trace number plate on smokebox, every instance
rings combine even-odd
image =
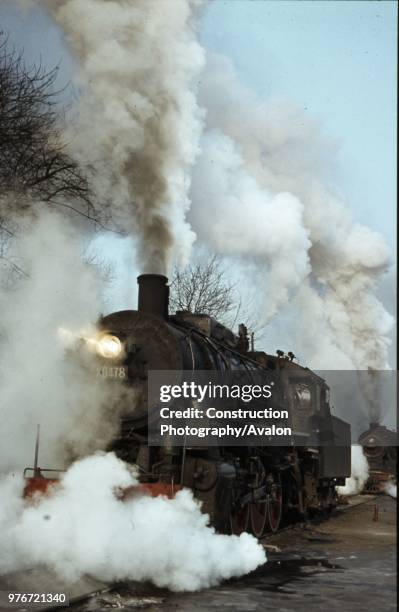
[[[102,366],[97,368],[97,376],[102,378],[113,379],[117,379],[122,380],[127,379],[128,375],[128,371],[126,366]]]

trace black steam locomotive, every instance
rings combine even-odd
[[[369,477],[364,487],[364,493],[379,493],[384,491],[387,483],[396,480],[397,450],[397,433],[376,422],[371,422],[368,429],[359,436],[358,442],[362,446],[369,465]]]
[[[336,502],[335,486],[344,484],[351,471],[351,444],[349,424],[330,414],[329,389],[324,380],[310,370],[295,363],[293,354],[284,355],[280,350],[276,356],[251,350],[245,327],[241,325],[238,336],[208,315],[183,312],[170,315],[168,311],[169,288],[165,276],[145,274],[138,277],[139,291],[138,310],[114,312],[100,320],[100,362],[104,372],[115,371],[118,377],[117,384],[126,388],[124,415],[121,421],[120,433],[111,448],[124,460],[139,465],[141,482],[159,492],[174,491],[182,486],[191,488],[216,528],[222,532],[239,533],[247,529],[260,538],[267,530],[275,532],[285,517],[294,514],[304,515],[316,511],[328,511]],[[279,373],[281,403],[289,409],[293,435],[284,446],[226,446],[206,447],[148,446],[148,407],[147,384],[148,372],[154,370],[185,370],[240,371],[243,379],[250,382],[254,374],[262,379],[272,370]],[[317,443],[320,431],[328,443]]]

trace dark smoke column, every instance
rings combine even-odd
[[[120,229],[137,238],[141,268],[146,272],[166,273],[173,259],[188,258],[194,235],[184,218],[190,205],[188,196],[191,169],[197,154],[202,125],[202,112],[197,105],[195,85],[204,62],[204,53],[196,38],[196,23],[201,2],[194,0],[175,0],[161,3],[157,0],[114,1],[98,0],[37,0],[46,7],[62,29],[79,66],[79,84],[83,93],[79,105],[79,125],[71,140],[81,161],[96,169],[95,190],[99,201],[110,202],[113,217]]]

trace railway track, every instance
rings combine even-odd
[[[333,509],[330,514],[316,516],[308,518],[304,521],[293,522],[281,528],[275,533],[271,533],[264,536],[260,540],[262,543],[273,539],[279,536],[283,533],[297,529],[304,529],[309,526],[321,524],[340,513],[347,512],[362,505],[364,505],[379,498],[380,494],[374,495],[360,496],[354,496],[353,501],[349,502],[350,497],[347,504],[340,504]]]

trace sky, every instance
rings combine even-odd
[[[325,133],[338,144],[335,186],[346,201],[356,219],[381,232],[394,250],[396,242],[396,89],[397,3],[373,1],[241,0],[211,0],[204,12],[200,34],[203,45],[208,49],[229,56],[236,68],[242,82],[264,97],[285,97],[294,102],[311,116],[319,119]],[[60,63],[60,86],[72,76],[71,63],[65,52],[61,36],[43,11],[31,11],[23,18],[15,0],[0,0],[0,29],[9,32],[11,42],[18,48],[23,47],[27,60],[41,61],[50,67]],[[123,271],[131,249],[129,240],[112,246],[120,268],[115,272],[126,277]],[[394,288],[392,275],[388,286],[383,289],[393,299]],[[134,288],[134,281],[125,296],[128,301]]]

